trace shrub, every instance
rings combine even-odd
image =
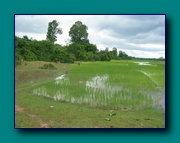
[[[55,65],[49,64],[45,64],[41,67],[39,68],[44,69],[57,69],[53,66]]]

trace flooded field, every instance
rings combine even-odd
[[[90,69],[96,68],[98,72],[98,67],[96,67],[96,63],[82,63],[80,67],[73,67],[72,71],[70,70],[71,75],[65,74],[60,75],[53,80],[47,84],[32,90],[32,94],[35,95],[50,98],[55,101],[61,101],[85,105],[96,108],[96,107],[100,108],[117,109],[132,109],[136,108],[136,109],[149,107],[164,111],[165,107],[164,102],[165,95],[164,88],[161,86],[165,84],[163,83],[159,84],[159,80],[156,76],[164,74],[163,68],[160,74],[158,69],[156,74],[157,67],[152,67],[150,62],[137,62],[131,63],[129,62],[127,67],[125,63],[123,68],[120,62],[117,62],[112,69],[107,69],[105,68],[109,65],[103,65],[99,71],[105,69],[102,73],[100,72],[92,73]],[[78,79],[73,77],[73,70],[77,69],[82,68],[82,72],[89,66],[90,72],[85,74],[78,75]],[[147,68],[142,69],[141,65],[148,66]],[[85,81],[83,75],[87,78]],[[161,82],[164,82],[164,79],[161,79]],[[120,68],[119,71],[116,69]]]
[[[133,62],[139,65],[146,65],[144,66],[148,65],[152,65],[148,62]]]
[[[99,127],[134,128],[160,128],[165,126],[165,79],[164,62],[158,61],[135,61],[122,61],[100,62],[81,62],[81,64],[63,64],[55,65],[56,70],[38,69],[39,65],[45,64],[45,62],[27,62],[28,66],[24,65],[17,67],[16,72],[16,90],[15,95],[16,127],[22,128],[25,127],[56,128],[71,127],[90,127],[95,128]]]

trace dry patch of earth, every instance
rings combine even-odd
[[[41,120],[37,121],[39,122],[41,128],[48,128],[48,123],[46,123]]]
[[[34,118],[38,115],[34,114],[29,114],[28,116],[32,118]]]
[[[15,111],[17,112],[21,112],[25,111],[25,108],[18,106],[20,105],[15,105]]]

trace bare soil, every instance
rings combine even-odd
[[[25,108],[18,106],[20,105],[15,105],[15,111],[18,112],[24,112],[25,110]]]
[[[44,122],[41,120],[37,121],[39,122],[41,128],[48,128],[49,124],[48,126],[48,123]]]

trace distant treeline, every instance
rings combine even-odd
[[[151,60],[162,61],[166,60],[162,57],[158,58],[145,58],[135,57],[129,56],[129,59],[134,60]]]
[[[39,41],[31,39],[29,39],[26,35],[22,38],[15,36],[16,59],[16,65],[21,64],[22,60],[29,61],[45,61],[54,62],[59,61],[62,63],[72,63],[75,61],[109,61],[113,59],[116,60],[126,59],[130,59],[130,58],[125,52],[121,51],[120,50],[118,54],[117,48],[113,48],[110,52],[107,47],[105,50],[98,50],[96,46],[97,45],[92,44],[88,42],[81,43],[72,43],[68,45],[64,46],[62,46],[58,44],[53,44],[52,42],[45,40]]]
[[[159,59],[151,58],[140,58],[128,56],[125,52],[121,51],[117,52],[117,48],[113,48],[110,52],[107,47],[105,50],[101,50],[99,51],[96,46],[96,45],[86,42],[82,44],[74,43],[64,46],[62,46],[58,44],[53,44],[52,42],[45,40],[39,41],[31,39],[29,39],[26,35],[22,38],[15,36],[16,59],[16,65],[17,65],[21,64],[22,60],[29,61],[45,61],[54,62],[58,61],[62,63],[72,63],[75,61],[100,61],[121,60],[132,60],[136,59],[139,60],[159,60],[164,61],[163,57],[157,58]]]

